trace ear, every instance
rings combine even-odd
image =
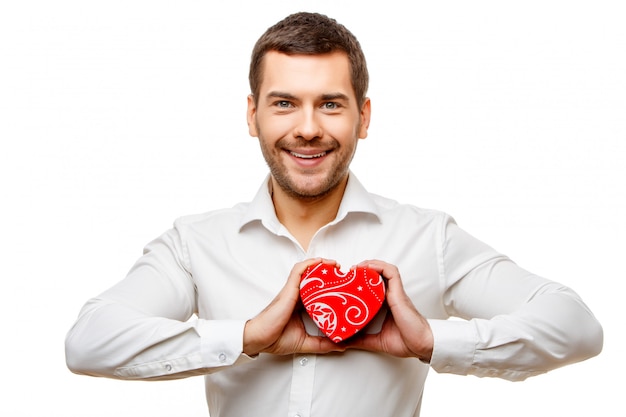
[[[367,136],[370,123],[371,111],[371,102],[369,98],[366,98],[361,108],[360,115],[360,126],[358,136],[361,139],[365,139]]]
[[[258,135],[255,118],[256,114],[256,106],[254,97],[251,93],[247,98],[247,122],[250,136],[257,137]]]

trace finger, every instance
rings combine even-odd
[[[333,352],[342,352],[346,350],[346,346],[343,344],[334,343],[333,341],[328,338],[324,336],[313,336],[307,335],[302,344],[299,350],[299,353],[310,353],[321,354]]]
[[[347,348],[354,349],[371,351],[372,352],[381,352],[380,338],[376,335],[372,334],[365,334],[357,336],[351,338],[346,342]]]
[[[283,295],[288,292],[293,297],[297,297],[297,293],[299,289],[302,274],[306,271],[307,268],[313,265],[320,263],[322,260],[322,258],[312,258],[296,263],[292,268],[289,275],[286,283],[279,295]]]
[[[291,271],[286,284],[268,307],[273,309],[277,309],[280,311],[279,315],[285,317],[293,311],[299,299],[299,292],[301,277],[308,267],[324,262],[331,264],[335,264],[335,261],[318,257],[305,260],[295,264]]]
[[[301,261],[295,264],[291,271],[289,278],[291,279],[295,277],[299,277],[310,267],[322,263],[331,265],[335,266],[339,266],[335,260],[318,257],[312,258]]]
[[[376,271],[380,274],[385,278],[389,280],[401,277],[398,269],[396,266],[380,260],[366,260],[361,262],[357,266],[359,267],[372,269]]]
[[[302,276],[306,271],[309,267],[323,263],[337,267],[339,267],[339,265],[335,260],[318,257],[312,258],[299,262],[295,264],[291,271],[284,289],[282,290],[288,289],[288,291],[292,291],[296,289],[299,291]]]
[[[386,299],[391,309],[394,309],[398,304],[402,305],[413,306],[409,298],[404,289],[398,268],[394,265],[380,260],[367,260],[360,263],[359,266],[369,268],[375,270],[387,280],[387,292]]]

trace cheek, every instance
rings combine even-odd
[[[351,141],[359,136],[360,128],[360,124],[351,120],[349,121],[344,119],[338,118],[330,118],[325,125],[325,131],[330,135],[336,139],[341,141],[343,140],[347,140]]]
[[[263,116],[261,115],[256,118],[256,128],[259,134],[267,141],[274,142],[288,135],[292,130],[293,126],[289,117],[282,116],[280,117]]]

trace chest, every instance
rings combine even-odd
[[[374,225],[351,227],[349,223],[324,228],[316,233],[306,252],[289,233],[275,234],[262,227],[236,234],[225,240],[222,236],[202,235],[189,245],[189,256],[197,297],[199,317],[210,319],[247,319],[254,316],[267,306],[284,285],[295,263],[309,258],[320,257],[337,260],[343,271],[364,260],[377,259],[396,265],[399,269],[407,292],[418,309],[430,317],[439,317],[443,312],[440,301],[439,284],[438,252],[435,239],[430,234],[418,229],[399,232],[397,228]]]

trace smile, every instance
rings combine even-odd
[[[326,155],[328,153],[326,152],[322,152],[317,154],[309,155],[302,154],[291,151],[290,154],[295,157],[303,159],[311,159],[320,158]]]

